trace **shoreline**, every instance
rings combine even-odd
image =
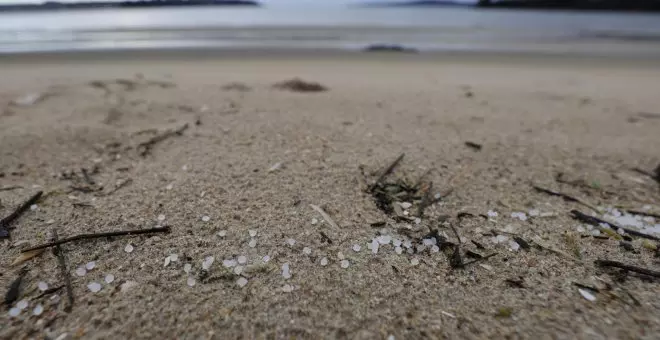
[[[660,59],[654,54],[613,54],[553,53],[534,51],[417,51],[413,52],[403,51],[370,51],[364,50],[300,48],[161,48],[153,49],[125,49],[97,50],[0,53],[0,60],[3,64],[40,63],[99,62],[130,61],[139,62],[143,59],[167,61],[188,60],[252,60],[327,59],[360,60],[425,61],[514,63],[522,60],[544,64],[549,62],[558,64],[573,63],[588,65],[595,63],[608,63],[625,66],[634,61],[636,66],[660,66]]]

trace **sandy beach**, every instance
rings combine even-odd
[[[2,56],[0,71],[0,219],[40,189],[45,195],[12,224],[11,239],[0,241],[0,285],[3,294],[25,269],[19,295],[0,314],[0,339],[376,339],[501,338],[654,339],[660,332],[660,285],[650,277],[596,266],[594,260],[610,260],[658,271],[660,267],[654,241],[633,236],[630,242],[571,218],[570,210],[594,214],[587,206],[534,190],[534,185],[577,197],[606,216],[629,210],[660,212],[658,182],[631,169],[653,170],[660,162],[659,61],[647,60],[510,55],[318,53],[135,53]],[[62,244],[74,298],[71,313],[65,288],[39,298],[39,281],[53,288],[66,284],[58,259],[50,249],[23,264],[10,266],[23,249],[51,240],[86,233],[156,227],[171,226],[171,233],[96,239]],[[404,152],[405,157],[385,181],[421,182],[421,200],[431,199],[421,218],[403,202],[394,202],[396,214],[380,210],[368,189],[382,170]],[[321,85],[324,91],[299,92],[275,85],[296,78]],[[451,266],[456,244],[465,263],[475,256],[496,255],[455,269]],[[646,216],[648,234],[659,221]],[[434,230],[446,243],[427,241]],[[84,277],[77,270],[92,261]]]

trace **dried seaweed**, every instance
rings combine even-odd
[[[37,202],[42,195],[44,191],[39,191],[32,196],[13,211],[11,214],[0,220],[0,239],[8,238],[9,236],[10,225],[18,218],[33,204]]]

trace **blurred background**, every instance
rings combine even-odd
[[[647,0],[620,1],[568,0],[542,1],[474,1],[466,0],[444,1],[339,1],[325,2],[309,0],[216,1],[210,0],[152,0],[130,1],[92,0],[37,3],[29,0],[0,0],[0,53],[119,49],[219,48],[376,49],[419,51],[509,51],[522,52],[604,54],[660,54],[660,1]]]

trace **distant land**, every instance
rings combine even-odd
[[[524,9],[571,10],[608,10],[631,11],[660,11],[660,0],[477,0],[473,3],[460,2],[449,0],[422,0],[400,1],[395,0],[391,1],[371,1],[363,3],[364,6],[371,7],[445,7],[449,6],[489,8]]]
[[[363,3],[364,6],[371,7],[433,7],[437,6],[440,7],[453,6],[470,7],[474,7],[474,4],[464,3],[448,0],[425,0],[407,1],[375,1]]]
[[[200,6],[260,6],[260,2],[248,0],[154,0],[150,1],[144,0],[138,0],[134,1],[110,1],[88,2],[71,2],[67,3],[52,1],[48,1],[43,3],[27,4],[12,4],[0,5],[0,12],[7,11],[38,11],[61,10],[84,9],[107,8],[132,8],[155,7]]]
[[[608,10],[631,11],[660,11],[660,0],[478,0],[477,7],[502,8],[557,9],[580,10]]]

